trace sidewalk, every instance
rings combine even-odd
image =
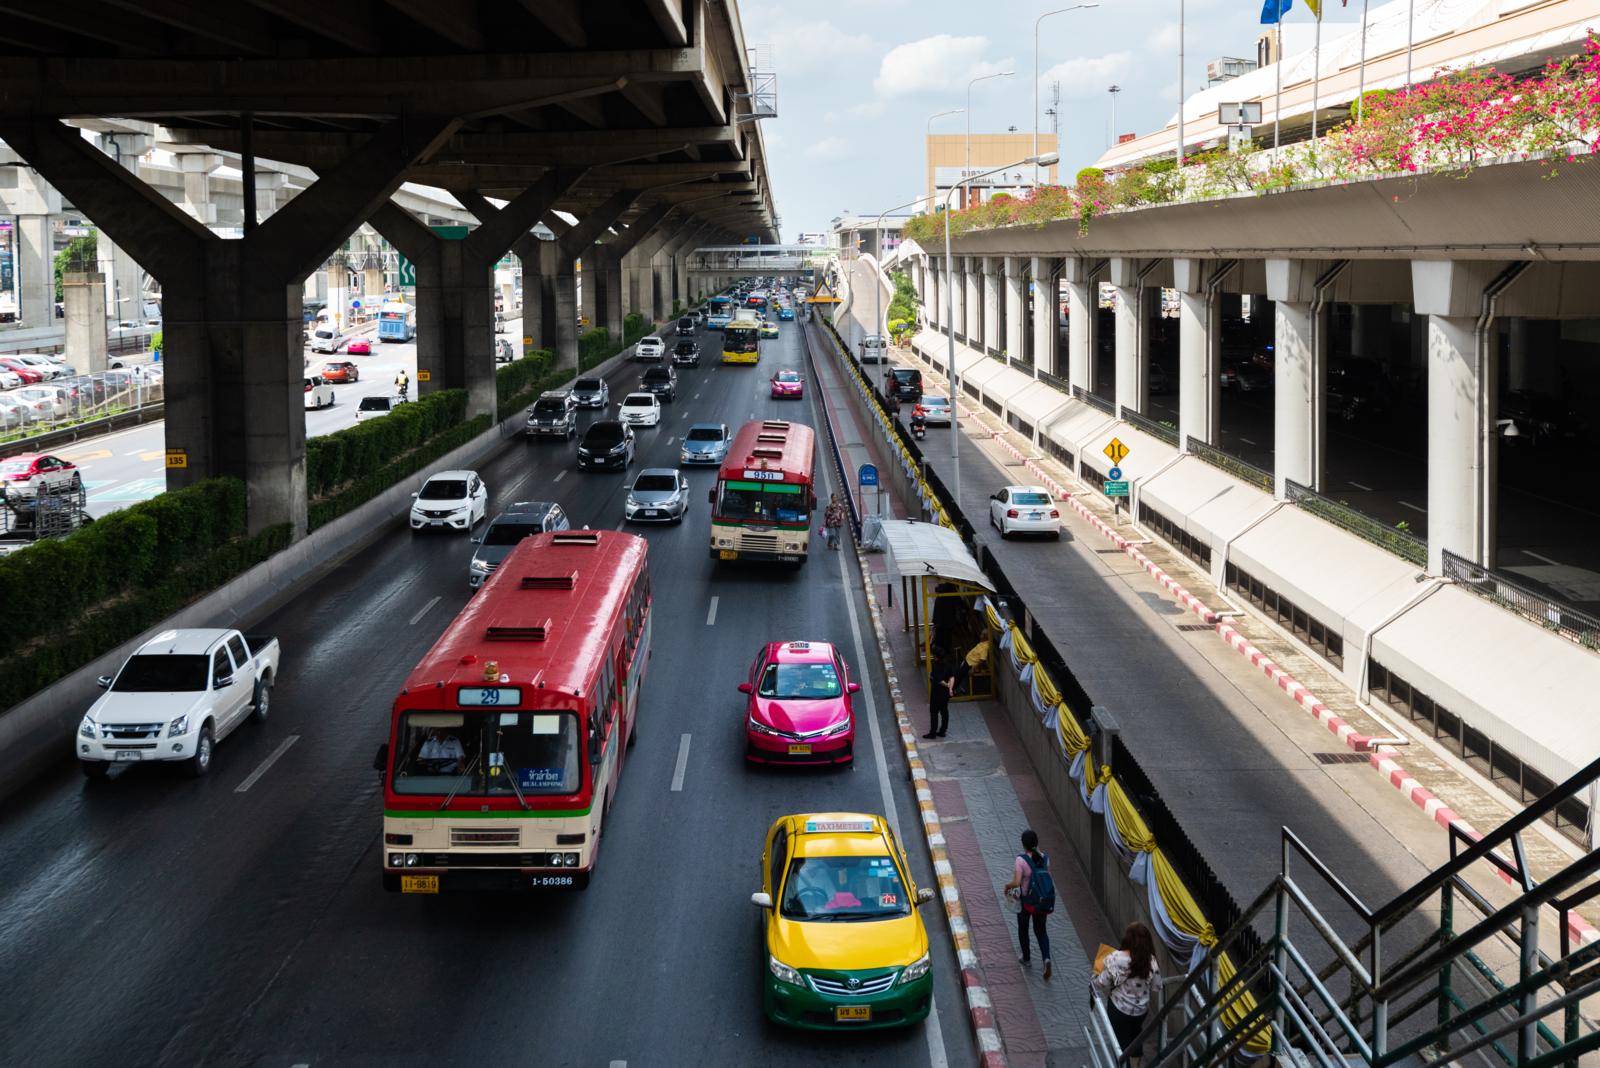
[[[1093,897],[1063,828],[1052,814],[1025,752],[1001,710],[989,701],[953,704],[948,739],[926,741],[928,688],[898,601],[890,608],[880,594],[877,599],[890,681],[902,719],[902,739],[912,776],[926,780],[926,791],[919,790],[924,826],[942,884],[951,933],[963,962],[971,1016],[982,1047],[985,1028],[997,1028],[1005,1064],[1034,1067],[1085,1062],[1089,963],[1100,941],[1113,941],[1110,925]],[[1031,968],[1019,964],[1015,906],[1001,891],[1011,877],[1021,829],[1030,827],[1040,835],[1040,848],[1051,856],[1059,906],[1047,923],[1053,953],[1054,977],[1045,982],[1037,951]],[[893,463],[884,445],[858,417],[848,398],[855,388],[835,361],[821,358],[830,342],[824,330],[813,330],[817,398],[832,426],[848,470],[870,462],[884,469]],[[886,562],[882,554],[863,554],[862,559],[878,591],[884,590]],[[905,501],[890,502],[894,518],[908,517]],[[955,892],[945,885],[945,865]]]

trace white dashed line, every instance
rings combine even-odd
[[[410,625],[414,625],[441,599],[439,595],[436,595],[411,617],[409,621]]]
[[[717,596],[713,596],[710,601],[706,622],[707,627],[715,624],[716,615],[720,598]]]
[[[1564,566],[1560,562],[1529,550],[1521,550],[1524,554],[1551,566]]]
[[[1257,442],[1241,435],[1237,437],[1239,441],[1251,445],[1255,445]]]
[[[681,738],[671,786],[671,792],[681,792],[686,772],[687,762],[692,736],[688,733],[683,733]]]
[[[675,436],[669,436],[667,443],[669,446],[675,441]]]
[[[1370,492],[1372,487],[1350,480],[1349,485],[1359,490]]]
[[[240,793],[247,792],[298,739],[299,735],[289,735],[234,791]]]
[[[1415,505],[1406,501],[1402,500],[1398,502],[1401,506],[1406,507],[1416,512],[1426,514],[1426,509]]]
[[[565,476],[568,472],[564,469],[558,473],[553,480],[553,483],[561,481]]]

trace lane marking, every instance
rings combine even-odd
[[[552,481],[554,483],[561,481],[565,476],[568,473],[566,469],[562,469],[555,477]]]
[[[141,449],[137,449],[121,454],[125,457],[141,456],[146,451]],[[76,461],[80,459],[88,459],[93,457],[74,457],[63,454],[63,458],[65,458]],[[109,456],[109,450],[101,450],[108,456]]]
[[[410,625],[414,625],[435,605],[440,601],[441,595],[436,595],[431,599],[425,605],[412,616],[409,621]]]
[[[720,598],[716,596],[711,597],[706,623],[707,627],[714,625]]]
[[[1419,513],[1426,514],[1426,509],[1415,505],[1407,501],[1401,500],[1398,503],[1402,506],[1410,509]]]
[[[300,735],[289,735],[247,778],[236,787],[235,792],[240,793],[247,792],[287,751],[298,739]]]
[[[1563,566],[1560,562],[1532,551],[1525,549],[1521,550],[1524,554],[1549,565],[1554,566]]]
[[[666,444],[670,446],[675,440],[675,436],[670,436],[667,440]]]
[[[1353,487],[1363,491],[1372,492],[1372,487],[1359,483],[1351,479],[1348,484]]]
[[[685,778],[687,762],[691,741],[691,733],[683,733],[681,737],[671,787],[671,792],[681,792]]]
[[[1256,445],[1257,443],[1251,439],[1248,438],[1241,435],[1236,435],[1239,441],[1252,445]]]

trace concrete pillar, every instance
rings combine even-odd
[[[1004,320],[1005,324],[1005,353],[1009,363],[1019,363],[1023,360],[1027,327],[1026,306],[1026,281],[1024,275],[1024,262],[1021,257],[1012,256],[1004,258],[1005,304]]]
[[[622,304],[622,281],[621,256],[611,245],[596,245],[591,251],[594,268],[592,275],[596,288],[594,306],[597,312],[596,325],[608,330],[613,343],[621,343],[624,335]]]
[[[1328,265],[1324,261],[1268,259],[1264,265],[1268,298],[1274,305],[1274,467],[1275,495],[1284,498],[1288,479],[1320,491],[1324,480],[1326,441],[1326,369],[1329,345],[1328,308],[1316,308],[1318,274]]]
[[[180,206],[203,226],[209,227],[217,225],[216,207],[212,199],[211,176],[221,165],[221,156],[214,153],[196,152],[184,152],[176,156],[182,176],[183,192]]]
[[[962,266],[964,273],[964,324],[962,332],[968,345],[973,348],[980,348],[982,344],[983,330],[982,257],[963,257]]]
[[[1218,442],[1220,395],[1220,339],[1219,288],[1214,266],[1210,261],[1191,258],[1178,258],[1173,260],[1175,285],[1180,295],[1179,337],[1180,349],[1178,383],[1180,448],[1187,449],[1189,437],[1208,444]]]
[[[1002,311],[1003,261],[1001,257],[983,257],[982,279],[984,302],[983,339],[981,348],[986,352],[997,353],[1001,350],[1004,340]]]
[[[578,366],[577,283],[576,260],[583,258],[588,269],[584,278],[584,304],[592,309],[601,286],[592,283],[598,273],[599,263],[595,255],[595,242],[630,208],[640,195],[638,190],[623,189],[612,195],[585,218],[581,219],[558,239],[561,260],[558,265],[556,283],[557,350],[558,366],[573,367]],[[591,326],[598,325],[596,314],[590,313]]]
[[[18,216],[16,231],[16,283],[18,295],[18,318],[28,327],[47,327],[54,324],[54,286],[52,234],[49,215],[30,214]]]
[[[65,354],[67,363],[83,374],[97,374],[108,370],[107,342],[104,314],[104,278],[97,272],[68,272],[63,273],[63,299],[65,323]]]
[[[1064,272],[1066,277],[1068,300],[1068,379],[1071,386],[1081,388],[1087,392],[1095,392],[1097,372],[1095,356],[1095,338],[1098,314],[1098,283],[1089,262],[1081,258],[1071,257],[1065,261]]]
[[[1523,317],[1508,318],[1507,359],[1505,373],[1506,385],[1509,390],[1523,390],[1532,388],[1532,377],[1530,373],[1530,321]],[[1551,353],[1548,357],[1553,358],[1555,354]]]
[[[624,313],[639,312],[654,322],[665,318],[670,308],[663,308],[657,302],[654,260],[663,247],[680,234],[685,224],[677,215],[667,215],[651,234],[644,235],[624,259]]]
[[[1034,365],[1037,370],[1052,375],[1059,374],[1059,342],[1058,277],[1061,261],[1055,258],[1034,256],[1031,260],[1031,275],[1034,289],[1033,300],[1033,349]]]
[[[258,168],[255,173],[255,181],[258,222],[273,215],[288,199],[287,175],[281,172],[260,170],[258,161]]]
[[[1115,295],[1115,399],[1119,411],[1148,412],[1150,348],[1149,309],[1148,295],[1153,292],[1159,300],[1159,290],[1154,287],[1145,287],[1139,279],[1143,261],[1127,258],[1113,258],[1110,264],[1111,282]]]
[[[113,322],[124,319],[139,319],[143,317],[143,298],[146,274],[144,268],[101,227],[97,236],[98,271],[105,277],[105,317]],[[152,149],[154,143],[153,126],[150,133],[99,134],[99,143],[105,154],[131,175],[137,176],[141,157]],[[128,309],[131,314],[125,314],[121,309]]]

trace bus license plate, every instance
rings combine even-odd
[[[736,559],[738,554],[735,550],[729,550],[725,549],[719,551],[719,559],[724,560],[732,560]]]
[[[865,1022],[871,1020],[871,1007],[867,1005],[854,1005],[850,1006],[842,1005],[835,1008],[835,1018],[837,1022]]]
[[[789,744],[788,749],[789,755],[810,755],[813,747],[809,744]]]
[[[401,889],[403,893],[439,894],[439,877],[435,875],[401,875]]]

